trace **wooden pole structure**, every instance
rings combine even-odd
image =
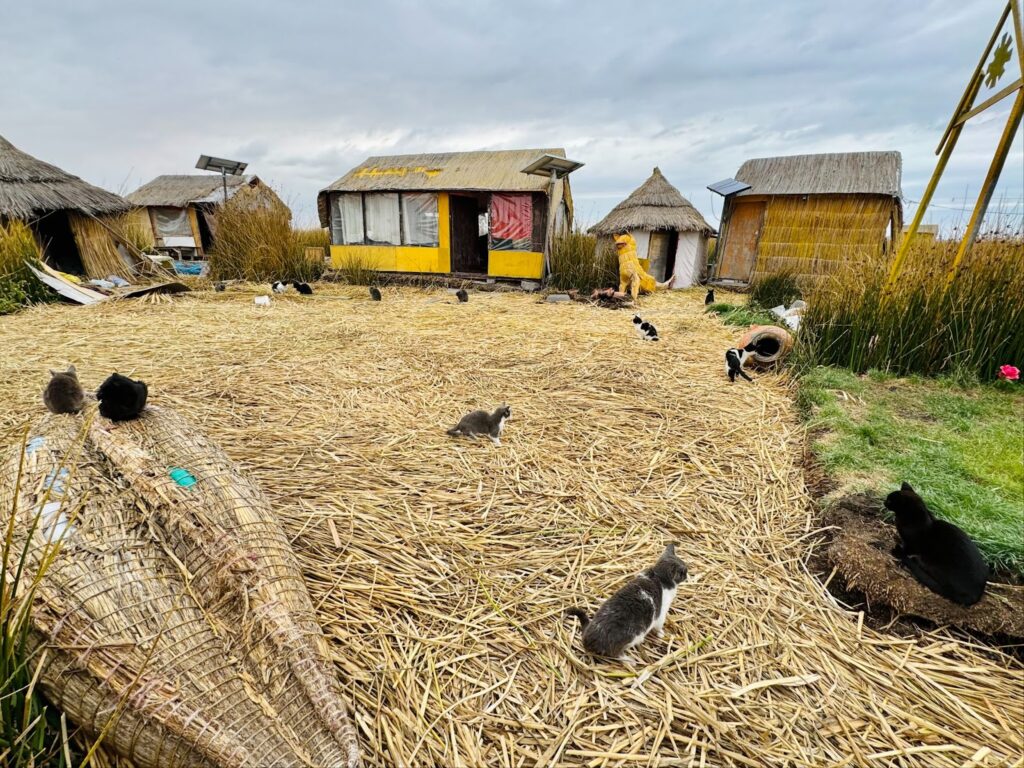
[[[1024,113],[1024,31],[1019,0],[1008,0],[1007,4],[943,135],[936,150],[939,160],[926,188],[908,231],[902,240],[889,272],[886,289],[891,290],[899,276],[920,224],[963,128],[968,120],[1016,91],[1017,97],[975,205],[967,230],[955,257],[947,278],[946,287],[952,284],[960,265],[976,240],[980,227]],[[1017,45],[1016,57],[1020,67],[1021,77],[977,106],[974,103],[985,80],[983,68],[1007,19],[1012,15],[1011,25],[1013,41]],[[990,87],[994,87],[1002,72],[994,73],[994,64],[989,68]]]

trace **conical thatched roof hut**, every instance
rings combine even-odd
[[[646,266],[650,274],[660,281],[671,275],[675,276],[674,288],[686,288],[703,279],[706,262],[706,238],[715,231],[697,210],[664,176],[656,166],[650,177],[589,231],[603,239],[619,233],[628,232],[636,239],[639,258],[648,262]]]
[[[92,277],[105,277],[112,272],[124,272],[108,230],[96,223],[98,217],[123,213],[132,207],[123,198],[86,182],[74,175],[25,153],[0,135],[0,221],[21,220],[30,226],[40,243],[47,261],[63,271],[88,274]]]

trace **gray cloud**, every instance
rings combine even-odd
[[[572,178],[580,220],[597,219],[658,166],[711,221],[721,209],[705,185],[732,174],[745,158],[774,154],[895,148],[904,154],[904,194],[916,201],[935,162],[933,149],[1000,11],[996,4],[936,0],[911,7],[886,1],[843,4],[810,2],[710,4],[635,2],[397,2],[184,2],[156,7],[109,0],[81,3],[44,1],[4,7],[0,38],[0,132],[26,150],[106,187],[126,192],[156,174],[188,172],[201,152],[237,157],[280,188],[301,222],[313,223],[316,192],[370,154],[532,146],[562,146],[587,165]],[[1009,108],[1006,103],[969,125],[935,202],[955,209],[981,182]],[[1024,165],[1019,137],[996,200],[1021,211]],[[936,207],[932,220],[955,218],[958,212]]]

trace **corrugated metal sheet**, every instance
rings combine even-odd
[[[727,196],[733,194],[749,189],[750,185],[744,182],[737,181],[737,179],[729,178],[707,186],[709,190],[723,196]]]
[[[371,157],[318,193],[318,210],[322,226],[328,226],[327,196],[332,192],[418,191],[547,192],[549,181],[547,177],[521,173],[523,169],[545,153],[565,158],[565,149],[555,148],[399,155]],[[568,201],[568,179],[563,179],[562,188]]]
[[[787,156],[753,159],[743,163],[736,175],[736,179],[751,185],[749,190],[739,192],[737,196],[760,195],[827,194],[877,194],[902,198],[901,185],[902,158],[897,151],[881,151]]]

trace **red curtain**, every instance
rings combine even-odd
[[[492,194],[490,208],[490,249],[495,250],[518,250],[529,251],[532,247],[533,209],[532,194]]]

